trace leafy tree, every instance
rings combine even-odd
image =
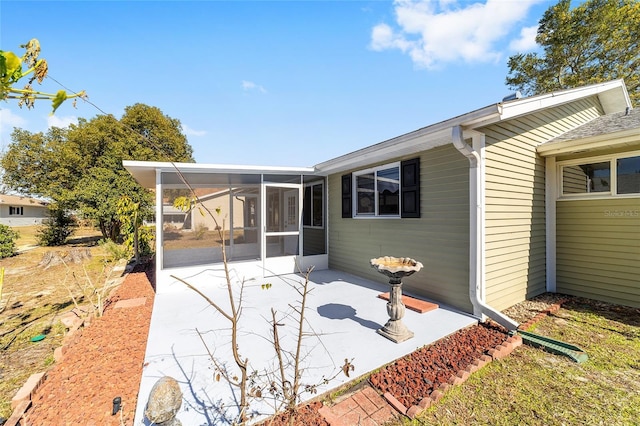
[[[25,52],[21,58],[13,52],[0,50],[0,100],[15,99],[19,100],[18,104],[21,108],[24,104],[29,108],[33,107],[36,99],[47,99],[52,101],[52,115],[60,105],[66,100],[72,98],[84,97],[86,92],[82,91],[74,94],[69,94],[64,90],[60,90],[54,94],[34,90],[32,86],[33,82],[37,80],[40,85],[48,73],[48,66],[45,59],[39,58],[40,50],[40,44],[37,39],[33,39],[19,48],[25,48]],[[22,89],[14,87],[24,78],[28,78],[28,81]],[[27,67],[26,71],[23,68],[23,62]]]
[[[570,8],[571,0],[560,0],[558,4],[551,7],[545,12],[539,24],[536,41],[543,49],[543,53],[518,54],[510,57],[508,62],[509,70],[506,83],[512,90],[520,90],[527,95],[543,93],[616,79],[624,78],[630,97],[635,104],[640,100],[640,0],[587,0],[574,8]]]
[[[13,230],[7,225],[0,224],[0,259],[1,259],[15,255],[17,251],[16,245],[16,241],[19,237],[19,233]]]
[[[192,161],[192,149],[181,130],[180,122],[163,114],[158,108],[140,104],[127,107],[120,121],[110,115],[99,115],[90,120],[80,119],[78,124],[62,129],[53,127],[45,134],[16,129],[12,134],[12,141],[0,162],[5,171],[3,180],[11,188],[19,192],[48,197],[66,209],[78,209],[84,218],[93,220],[106,238],[116,241],[119,237],[122,224],[118,214],[118,201],[124,196],[139,204],[141,213],[151,208],[152,198],[148,191],[139,186],[122,165],[123,159],[155,161]]]

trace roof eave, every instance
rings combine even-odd
[[[499,104],[495,104],[434,124],[400,136],[367,147],[318,164],[314,167],[319,175],[327,175],[341,172],[393,158],[401,157],[451,143],[451,136],[452,128],[459,125],[468,128],[479,122],[486,122],[490,120],[499,120],[500,114]]]
[[[611,149],[627,145],[636,145],[640,144],[638,129],[630,129],[613,133],[607,133],[585,138],[570,140],[563,140],[550,142],[540,145],[536,148],[539,155],[545,157],[571,154],[581,152],[593,151],[605,149]]]
[[[631,104],[623,79],[586,86],[573,89],[567,89],[551,93],[497,103],[468,113],[350,153],[315,165],[318,174],[325,175],[337,173],[390,159],[423,151],[451,143],[451,131],[454,126],[462,126],[464,130],[472,130],[484,127],[494,123],[522,116],[536,111],[554,107],[594,95],[598,96],[600,102],[606,115],[607,114],[623,111]]]
[[[263,166],[212,164],[186,163],[158,162],[124,160],[123,165],[142,186],[146,188],[154,188],[156,184],[156,171],[169,172],[178,170],[182,173],[216,173],[239,174],[302,174],[300,175],[314,174],[315,169],[311,167],[297,167]]]
[[[517,117],[537,110],[541,110],[557,106],[583,98],[596,95],[604,111],[605,115],[623,111],[628,107],[631,107],[631,102],[623,80],[619,79],[613,81],[585,86],[572,89],[567,89],[542,95],[534,96],[513,101],[502,104],[501,120],[505,120]]]
[[[590,96],[598,96],[605,114],[623,111],[632,104],[622,79],[608,82],[498,103],[414,131],[364,148],[318,164],[313,168],[277,167],[262,167],[256,166],[153,162],[125,161],[124,166],[144,187],[155,187],[155,170],[170,171],[178,167],[180,171],[197,172],[236,173],[292,173],[328,175],[416,153],[447,144],[452,142],[451,135],[453,126],[460,126],[465,130],[471,130],[570,102]]]

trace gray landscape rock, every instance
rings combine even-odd
[[[155,383],[150,393],[148,401],[144,413],[146,418],[154,424],[161,426],[181,426],[181,423],[175,417],[181,406],[182,402],[182,393],[178,382],[173,378],[168,376],[164,376]]]

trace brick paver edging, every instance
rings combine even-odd
[[[422,399],[418,404],[407,408],[388,392],[384,393],[385,398],[396,410],[412,419],[436,403],[443,397],[447,390],[454,386],[462,384],[474,373],[492,361],[492,360],[501,359],[510,354],[514,349],[522,344],[522,338],[517,335],[507,338],[503,343],[488,351],[488,355],[483,355],[474,361],[464,369],[451,376],[447,382],[443,383],[428,396]]]
[[[17,392],[14,396],[11,401],[12,414],[4,425],[9,426],[19,425],[25,414],[31,407],[31,402],[35,394],[47,379],[47,374],[53,366],[52,364],[46,371],[32,374]],[[62,362],[65,353],[73,342],[79,338],[81,334],[81,329],[90,326],[93,320],[92,313],[81,315],[81,310],[76,308],[63,315],[60,319],[66,330],[61,345],[54,349],[54,360],[56,364]],[[123,275],[113,280],[115,285],[107,298],[108,301],[124,281],[130,269],[123,268]]]
[[[525,330],[525,331],[532,327],[535,324],[544,318],[548,315],[556,313],[561,307],[565,303],[572,299],[568,297],[558,301],[550,306],[545,310],[539,313],[531,319],[519,325],[518,329]]]
[[[412,419],[439,401],[450,387],[464,383],[473,373],[479,370],[493,360],[501,359],[507,356],[516,348],[523,344],[521,336],[516,335],[506,338],[506,341],[495,348],[488,351],[488,355],[483,355],[474,361],[464,369],[451,376],[447,382],[442,384],[428,396],[422,399],[419,403],[408,408],[398,401],[393,395],[388,392],[384,393],[384,397],[396,410]],[[564,298],[555,303],[545,310],[539,313],[531,319],[520,325],[518,329],[526,330],[536,323],[544,318],[548,315],[555,313],[561,308],[562,304],[570,300],[570,298]]]
[[[52,365],[45,371],[32,374],[17,392],[11,401],[12,414],[5,426],[11,426],[19,424],[23,416],[30,407],[32,398],[37,391],[46,380],[48,371],[54,366]],[[91,320],[88,316],[85,318],[77,317],[77,321],[73,321],[65,325],[66,330],[61,346],[54,349],[54,358],[55,362],[61,362],[67,349],[74,340],[78,338],[79,330],[90,325]],[[67,313],[71,316],[77,316],[76,309]]]

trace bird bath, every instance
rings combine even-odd
[[[402,279],[407,276],[419,271],[424,266],[419,262],[410,258],[400,258],[385,256],[380,258],[371,259],[370,264],[380,273],[388,277],[391,288],[389,300],[387,304],[387,311],[390,318],[383,328],[377,330],[378,333],[396,343],[400,343],[413,337],[414,333],[408,329],[402,321],[405,313],[405,306],[402,302]]]

